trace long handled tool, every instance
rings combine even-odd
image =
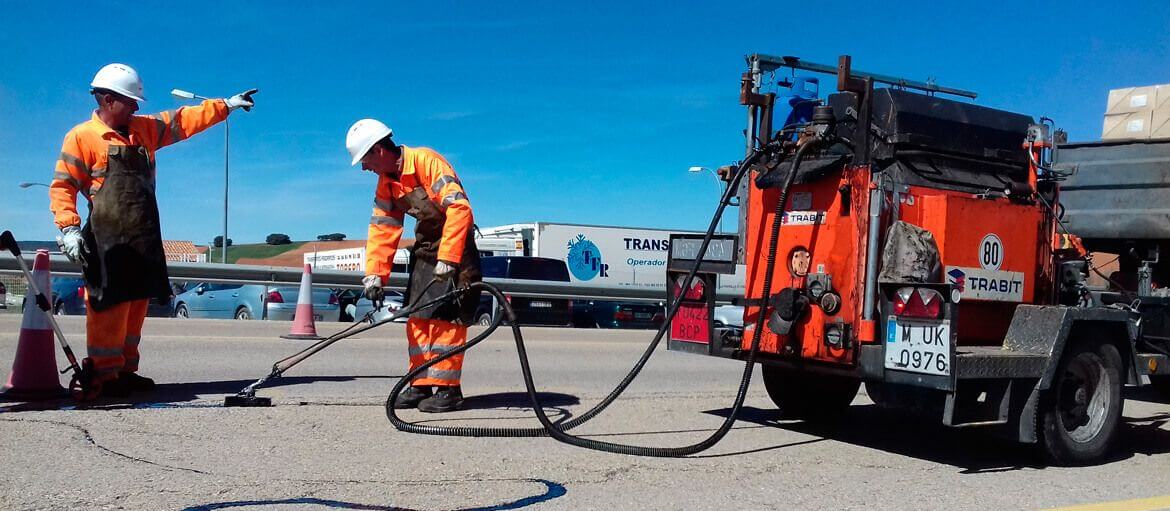
[[[446,293],[430,301],[401,308],[389,317],[379,321],[373,321],[373,314],[383,306],[381,301],[375,302],[375,308],[364,317],[370,323],[360,322],[309,346],[301,351],[274,363],[271,372],[234,395],[230,395],[225,398],[225,407],[264,407],[273,405],[270,397],[256,396],[256,389],[262,385],[283,375],[286,371],[338,341],[378,327],[418,311],[441,304],[464,292],[466,289],[453,289],[450,284]],[[431,281],[417,296],[423,296],[436,281]]]
[[[51,310],[51,304],[48,298],[39,287],[21,255],[20,250],[13,234],[7,230],[0,234],[0,250],[6,250],[13,254],[35,298],[35,303],[47,316],[60,346],[69,362],[69,366],[62,370],[61,374],[73,371],[69,387],[71,394],[79,400],[85,401],[95,398],[100,388],[100,383],[94,381],[94,372],[91,358],[86,358],[79,363]]]

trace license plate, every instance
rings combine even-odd
[[[885,368],[895,370],[926,374],[948,376],[951,372],[950,324],[948,320],[937,321],[900,318],[890,316],[887,325]]]
[[[552,308],[552,303],[548,301],[532,301],[530,305],[534,308]]]
[[[638,319],[650,319],[652,318],[652,314],[648,313],[635,313],[635,318]]]

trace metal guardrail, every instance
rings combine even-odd
[[[509,295],[539,298],[662,302],[666,300],[665,281],[662,288],[645,288],[637,287],[604,289],[563,282],[512,279],[484,278],[486,282],[493,284]],[[167,265],[170,280],[238,284],[275,284],[295,286],[301,282],[302,270],[298,268],[210,263],[188,263],[172,262]],[[361,289],[362,272],[318,269],[313,271],[313,287]],[[81,266],[70,261],[62,255],[51,255],[51,262],[53,275],[81,276]],[[19,267],[11,254],[2,254],[0,258],[0,273],[19,273]],[[407,283],[407,274],[392,273],[387,288],[403,290]],[[725,291],[716,296],[717,301],[730,302],[736,296]]]

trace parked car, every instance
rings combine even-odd
[[[374,322],[382,321],[390,316],[396,311],[402,308],[404,303],[404,298],[403,294],[395,291],[387,291],[384,300],[383,308],[378,310],[373,317]],[[360,321],[365,320],[366,315],[373,310],[373,304],[368,299],[360,298],[356,302],[348,305],[346,311],[349,319],[343,319],[343,321]],[[404,316],[395,320],[395,322],[405,323],[408,318]]]
[[[5,285],[0,281],[0,309],[7,309],[7,290]]]
[[[79,277],[53,277],[51,283],[51,301],[54,314],[59,315],[85,315],[87,311],[86,304],[86,292],[85,281]],[[164,300],[152,299],[148,306],[147,317],[170,317],[174,316],[173,299]]]
[[[237,319],[242,320],[262,319],[279,320],[293,320],[299,291],[298,287],[230,284],[197,283],[175,298],[175,316],[182,318]],[[312,301],[315,321],[334,320],[340,316],[337,296],[327,289],[313,288]]]
[[[665,318],[665,308],[661,305],[649,303],[604,301],[594,300],[576,300],[571,303],[572,310],[573,326],[581,328],[613,328],[636,329],[655,329],[660,328]]]
[[[722,327],[736,327],[742,329],[744,322],[743,318],[744,314],[744,307],[739,305],[720,305],[715,308],[713,320],[717,328]]]
[[[481,268],[484,277],[565,282],[570,282],[568,269],[564,261],[550,258],[510,256],[481,257]],[[570,325],[572,318],[568,299],[514,297],[506,295],[516,315],[518,323],[525,325],[546,325],[565,326]],[[484,293],[476,313],[477,324],[486,325],[491,323],[500,310],[492,296]]]

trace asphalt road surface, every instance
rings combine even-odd
[[[271,408],[222,408],[222,399],[266,373],[274,361],[309,344],[280,339],[289,323],[149,319],[144,331],[142,373],[158,380],[158,392],[78,410],[67,401],[36,404],[5,403],[0,414],[0,509],[501,509],[1033,509],[1106,503],[1097,509],[1170,509],[1170,407],[1148,392],[1127,392],[1126,419],[1115,459],[1101,466],[1074,468],[1045,467],[1030,449],[975,432],[944,429],[933,420],[878,408],[861,394],[840,426],[816,426],[781,418],[757,380],[735,429],[711,450],[686,459],[652,459],[588,451],[544,438],[453,438],[405,434],[392,429],[384,414],[383,401],[407,363],[403,325],[388,325],[337,344],[289,372],[287,377],[260,391],[276,401]],[[742,369],[742,363],[660,350],[625,396],[597,419],[574,431],[603,440],[659,446],[690,444],[710,434],[728,412]],[[651,332],[525,328],[531,360],[550,414],[578,414],[602,398],[626,372],[651,338]],[[442,416],[408,412],[403,418],[444,425],[515,426],[537,425],[523,390],[511,336],[502,330],[467,356],[464,373],[467,410]],[[7,375],[18,338],[19,314],[0,314],[0,369]],[[63,326],[75,347],[84,354],[83,318],[65,318]],[[322,333],[336,332],[342,324],[319,324]]]

